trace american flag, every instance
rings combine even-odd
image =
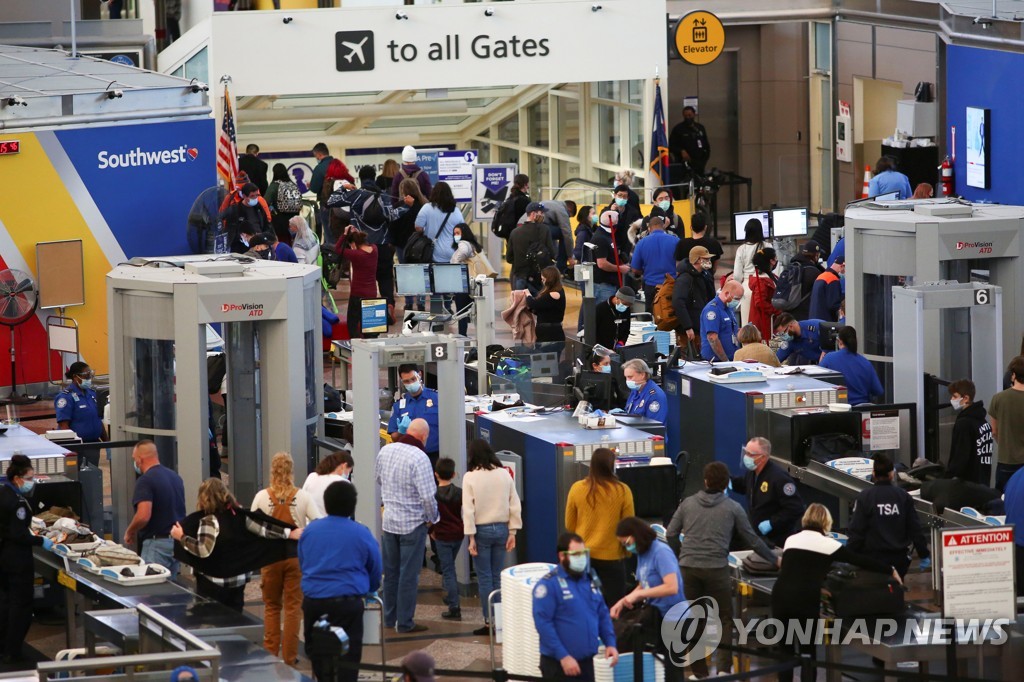
[[[224,182],[229,191],[234,191],[235,179],[239,173],[236,137],[236,131],[231,100],[227,84],[225,82],[224,97],[224,112],[217,145],[217,174]]]

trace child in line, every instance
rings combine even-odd
[[[435,468],[435,476],[438,486],[436,497],[438,504],[440,521],[431,528],[430,537],[434,539],[441,568],[443,589],[445,593],[444,602],[449,609],[441,614],[443,619],[454,620],[461,620],[460,598],[456,574],[455,561],[464,540],[464,530],[462,518],[462,489],[453,483],[456,473],[454,459],[443,457],[438,459]]]

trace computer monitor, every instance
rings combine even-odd
[[[438,294],[468,294],[470,290],[468,268],[467,264],[463,263],[445,264],[436,263],[431,266],[432,273],[433,293]]]
[[[894,191],[872,197],[871,198],[872,201],[894,201],[898,200],[899,196],[899,191]]]
[[[642,343],[629,345],[620,347],[617,351],[622,363],[632,359],[642,359],[652,368],[657,363],[658,350],[656,342],[651,341]]]
[[[745,241],[745,225],[751,219],[756,219],[760,221],[762,225],[764,240],[770,239],[770,211],[764,210],[762,211],[742,212],[733,214],[734,230],[734,241],[741,242]]]
[[[824,351],[833,351],[837,349],[836,342],[838,338],[838,333],[845,325],[834,322],[822,322],[819,331],[819,347]]]
[[[609,410],[613,407],[612,402],[612,375],[596,372],[585,371],[579,373],[576,378],[574,393],[577,400],[585,400],[595,409]]]
[[[394,266],[395,282],[395,293],[401,295],[423,295],[431,293],[430,272],[430,264],[402,264]]]
[[[805,236],[808,231],[808,226],[807,207],[801,208],[773,209],[771,213],[772,221],[772,235],[775,237],[798,237]]]

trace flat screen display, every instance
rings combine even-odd
[[[989,110],[975,107],[966,107],[966,161],[967,165],[966,178],[967,186],[985,189],[989,188],[989,176],[987,160],[987,154],[989,147]]]
[[[899,196],[899,191],[895,191],[871,197],[873,201],[894,201],[898,200]]]
[[[770,211],[766,210],[762,211],[744,212],[734,214],[734,241],[741,242],[745,241],[745,226],[748,220],[752,219],[757,219],[762,223],[763,233],[763,238],[766,240],[770,238]]]
[[[397,294],[406,295],[424,295],[430,293],[430,264],[402,264],[395,266],[395,286]]]
[[[774,209],[772,212],[772,234],[776,237],[793,237],[806,236],[808,229],[807,208],[791,208],[789,209]]]
[[[447,264],[436,264],[432,264],[433,281],[433,292],[437,294],[469,294],[469,287],[468,267],[465,263]]]

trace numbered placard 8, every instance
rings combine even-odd
[[[438,362],[443,361],[448,359],[448,348],[447,344],[441,343],[437,343],[433,344],[430,344],[429,349],[430,361]]]

